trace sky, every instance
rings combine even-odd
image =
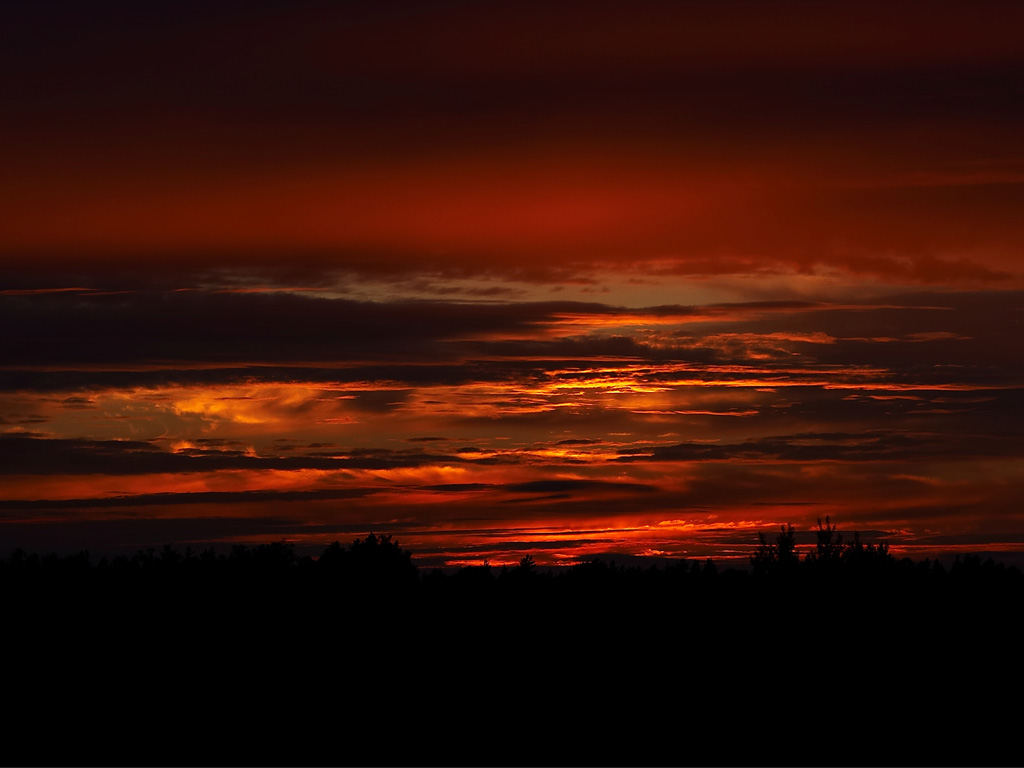
[[[8,0],[0,40],[0,550],[122,552],[167,545],[197,549],[284,540],[315,556],[332,541],[388,533],[425,565],[569,564],[594,557],[745,560],[764,534],[792,523],[807,544],[820,517],[914,559],[969,551],[1024,558],[1024,47],[1024,4],[1004,2],[530,2],[94,2]]]

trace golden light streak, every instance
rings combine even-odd
[[[755,410],[735,411],[688,410],[683,410],[679,409],[673,410],[634,409],[630,412],[640,415],[667,416],[679,415],[698,416],[723,416],[744,417],[757,416],[760,412]]]

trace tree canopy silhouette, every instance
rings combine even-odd
[[[412,560],[411,552],[402,549],[397,541],[393,541],[390,535],[378,535],[371,533],[364,539],[356,539],[346,548],[336,541],[329,545],[317,560],[317,569],[327,577],[362,587],[387,588],[409,587],[418,581],[418,571]]]
[[[796,550],[794,527],[789,524],[783,524],[774,544],[768,542],[764,534],[759,532],[759,547],[751,558],[751,562],[755,573],[759,574],[774,573],[788,573],[794,568],[800,558]]]

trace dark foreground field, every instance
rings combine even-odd
[[[826,525],[813,551],[797,553],[786,530],[762,546],[748,570],[728,570],[691,560],[660,568],[624,568],[598,560],[547,573],[525,558],[516,568],[466,568],[454,573],[421,572],[399,544],[383,536],[330,546],[318,559],[300,558],[286,543],[236,548],[229,554],[182,552],[169,548],[112,560],[13,553],[0,563],[4,618],[5,765],[1020,765],[1021,634],[1024,576],[1014,568],[966,556],[949,565],[895,558],[883,547],[842,540]]]

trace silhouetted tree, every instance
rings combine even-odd
[[[542,579],[534,559],[530,553],[521,558],[514,568],[503,568],[498,582],[506,587],[507,594],[537,594],[537,588],[541,582],[547,579]]]
[[[842,544],[843,538],[836,530],[837,526],[831,523],[830,517],[826,516],[824,525],[821,518],[817,518],[816,545],[815,550],[808,553],[805,561],[818,567],[834,568],[840,564],[844,551]]]
[[[875,571],[889,566],[895,563],[895,559],[889,551],[889,546],[885,541],[877,544],[864,544],[861,540],[858,532],[854,532],[854,539],[842,549],[842,559],[845,566],[849,569],[855,569],[859,571],[863,571],[870,568]]]
[[[794,527],[790,524],[783,524],[774,544],[768,543],[763,533],[758,533],[759,541],[759,547],[751,559],[754,572],[759,574],[779,572],[791,572],[798,562],[799,556],[796,550]]]
[[[418,581],[418,572],[411,560],[411,552],[402,549],[390,535],[378,536],[371,533],[364,539],[357,538],[346,550],[337,542],[333,542],[317,560],[317,569],[321,572],[340,579],[351,584],[369,588],[383,588],[408,587]]]

